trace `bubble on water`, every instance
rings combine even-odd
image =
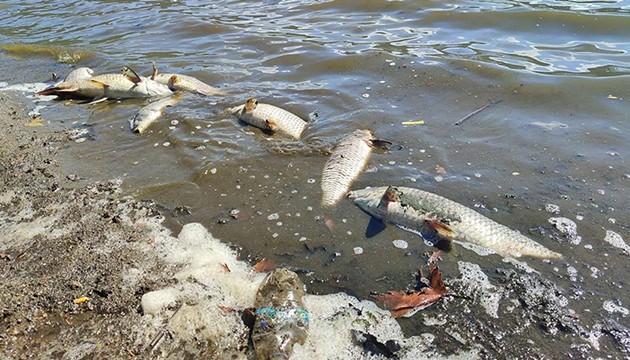
[[[577,269],[572,266],[568,266],[567,269],[567,273],[569,277],[569,278],[572,282],[576,282],[577,280],[578,273]]]
[[[279,214],[277,213],[273,213],[271,214],[267,217],[269,221],[270,220],[275,220],[279,219]]]
[[[584,219],[584,216],[579,214],[577,215],[576,216],[576,220],[580,221]]]
[[[521,174],[518,172],[513,172],[512,174],[513,176],[517,176]]]
[[[170,146],[170,142],[165,142],[162,144],[165,148],[166,147]]]
[[[434,178],[436,182],[441,182],[445,179],[443,177],[438,175],[439,176],[435,176]]]
[[[272,236],[274,238],[276,238],[280,235],[277,233],[273,233]]]
[[[599,278],[600,274],[601,276],[601,272],[598,268],[594,267],[590,267],[591,273],[591,277],[595,278]]]
[[[395,240],[392,242],[395,247],[401,249],[406,249],[408,248],[408,244],[405,240],[397,239],[399,240]]]
[[[612,300],[608,300],[603,303],[603,309],[605,310],[611,314],[618,312],[622,314],[624,316],[630,315],[630,311],[626,308],[622,306],[617,304],[613,301]]]
[[[568,238],[571,243],[576,245],[581,242],[581,237],[577,235],[577,226],[575,222],[567,218],[560,217],[549,218],[548,222],[555,226],[556,228]]]
[[[361,95],[363,96],[361,97],[365,98],[369,98],[370,95],[366,93],[365,93]]]
[[[606,234],[604,240],[613,246],[622,249],[626,254],[630,255],[630,246],[627,245],[619,234],[610,230],[606,230]]]
[[[605,194],[605,190],[601,189],[598,189],[597,191],[600,195],[604,195]]]
[[[362,247],[354,247],[353,250],[354,254],[359,255],[363,253],[364,251]]]
[[[281,226],[284,224],[280,221],[276,223],[277,226]]]
[[[555,214],[557,214],[560,212],[560,208],[558,205],[552,204],[546,204],[545,206],[545,210],[548,212]]]
[[[307,183],[311,184],[316,182],[316,179],[310,178],[307,180]]]
[[[614,218],[609,218],[608,221],[609,223],[614,224],[616,223],[616,219]]]
[[[205,149],[206,147],[204,145],[200,145],[196,147],[195,150],[200,151]]]
[[[216,174],[217,173],[217,169],[216,168],[212,168],[211,170],[210,168],[210,173],[212,174]]]
[[[480,173],[476,173],[473,175],[477,178],[480,178],[482,175]]]
[[[176,126],[174,125],[178,125],[179,121],[177,120],[172,120],[171,123],[171,125]]]
[[[301,242],[308,240],[307,239],[307,238],[303,236],[298,240]]]

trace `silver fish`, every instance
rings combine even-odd
[[[347,193],[352,183],[363,170],[368,161],[372,151],[372,140],[374,137],[371,131],[367,130],[357,130],[344,137],[338,142],[324,167],[321,184],[322,192],[322,198],[321,203],[323,207],[331,207],[337,204],[342,197]]]
[[[88,79],[92,77],[94,72],[91,68],[85,67],[79,67],[70,72],[66,77],[63,82],[76,82]]]
[[[180,74],[167,73],[165,74],[161,74],[155,75],[154,80],[169,87],[173,91],[183,91],[196,92],[200,94],[208,96],[215,95],[227,95],[227,92],[207,84],[194,77]]]
[[[230,109],[230,112],[242,121],[267,131],[280,133],[288,135],[295,139],[299,139],[302,133],[306,129],[307,122],[295,115],[283,109],[272,105],[259,103],[255,98],[251,98],[244,104]]]
[[[256,318],[252,332],[252,339],[257,360],[280,359],[290,359],[295,343],[304,344],[308,334],[309,314],[305,308],[303,300],[304,292],[304,287],[297,274],[287,269],[277,268],[268,275],[259,288],[255,299]]]
[[[458,203],[435,194],[412,188],[390,186],[369,188],[350,192],[348,197],[353,199],[354,203],[368,213],[377,218],[417,233],[424,233],[428,229],[434,232],[438,237],[449,240],[458,240],[478,245],[493,250],[500,255],[513,257],[528,256],[542,258],[561,259],[562,255],[548,249],[518,232],[512,230]]]
[[[70,96],[86,98],[92,98],[94,102],[103,99],[149,98],[172,95],[172,91],[166,86],[148,78],[138,76],[134,71],[127,67],[123,67],[122,74],[105,74],[93,76],[87,79],[69,82],[63,82],[54,87],[42,90],[37,93],[39,95],[51,95]]]
[[[141,134],[156,120],[162,115],[165,108],[176,105],[181,100],[181,96],[177,94],[173,95],[153,102],[141,108],[135,116],[130,120],[130,124],[132,132]]]

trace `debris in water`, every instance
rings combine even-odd
[[[412,316],[416,312],[442,299],[447,293],[446,288],[442,280],[442,275],[432,262],[430,265],[429,286],[422,288],[421,291],[414,291],[410,292],[404,291],[389,291],[385,294],[372,294],[371,296],[376,299],[383,302],[385,308],[389,310],[394,318]]]
[[[556,128],[560,128],[565,129],[563,128],[568,128],[568,125],[566,124],[555,121],[547,123],[541,122],[535,122],[531,123],[531,125],[542,127],[548,130],[552,130]]]
[[[466,121],[473,116],[482,111],[490,106],[500,103],[503,100],[502,99],[498,100],[492,101],[488,103],[474,111],[455,122],[454,125],[460,125]]]
[[[261,260],[253,266],[253,270],[256,272],[267,272],[275,269],[278,267],[277,263],[273,260],[266,258],[264,258]]]
[[[397,342],[393,340],[387,340],[385,343],[379,342],[377,338],[369,333],[354,329],[352,332],[353,337],[356,342],[362,346],[365,353],[373,355],[381,355],[387,358],[398,358],[396,352],[400,350],[401,346]]]
[[[308,334],[309,320],[309,313],[305,308],[303,299],[304,295],[304,287],[297,274],[287,269],[279,268],[270,273],[259,287],[255,300],[256,318],[251,336],[257,359],[290,359],[295,343],[304,344]]]
[[[414,121],[406,121],[402,122],[402,125],[423,125],[425,124],[424,120],[416,120]]]

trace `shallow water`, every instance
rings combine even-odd
[[[48,127],[55,129],[87,129],[87,135],[61,152],[66,170],[89,181],[121,177],[129,194],[158,201],[174,231],[190,221],[202,222],[216,237],[239,246],[253,260],[266,257],[310,273],[305,278],[310,293],[328,293],[342,290],[364,299],[372,292],[406,288],[429,248],[416,236],[399,230],[365,238],[368,216],[346,200],[328,214],[319,205],[321,172],[326,159],[325,150],[342,135],[359,128],[370,128],[381,138],[395,142],[391,153],[373,153],[370,169],[358,179],[353,188],[391,184],[423,188],[465,204],[565,255],[565,261],[549,263],[527,258],[528,264],[568,291],[579,286],[585,293],[569,300],[586,325],[609,318],[627,324],[628,314],[604,310],[604,301],[612,300],[626,310],[629,306],[628,256],[603,240],[607,229],[619,233],[628,243],[630,170],[627,165],[630,135],[630,55],[630,1],[423,1],[405,2],[383,1],[267,1],[256,4],[240,1],[25,1],[9,0],[0,5],[0,65],[0,82],[12,84],[50,81],[51,72],[64,76],[75,66],[89,66],[98,73],[117,72],[123,63],[146,75],[153,60],[162,72],[181,72],[230,91],[230,96],[205,98],[189,95],[141,136],[130,133],[128,121],[144,101],[107,102],[89,106],[33,99]],[[225,110],[253,96],[313,120],[297,145],[238,124]],[[458,246],[440,265],[446,276],[459,277],[457,261],[477,262],[492,279],[496,267],[511,268],[496,255],[483,257]],[[560,215],[576,221],[580,244],[556,236],[547,219]],[[551,358],[569,351],[569,346],[547,349]],[[453,123],[489,103],[487,107],[458,126]],[[399,238],[408,241],[408,249],[397,249],[391,241]],[[559,215],[545,211],[546,203],[560,206]],[[336,223],[332,233],[323,224],[328,216]],[[408,120],[425,120],[425,125],[401,125]],[[409,333],[414,333],[414,320],[405,320]]]

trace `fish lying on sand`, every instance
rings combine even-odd
[[[493,250],[500,255],[513,257],[528,256],[542,258],[561,259],[562,255],[548,249],[536,242],[521,234],[493,221],[486,217],[462,205],[438,195],[417,189],[390,186],[369,188],[350,192],[348,197],[353,199],[354,203],[371,215],[379,219],[399,226],[410,231],[422,234],[427,240],[432,241],[431,236],[448,240],[457,240],[474,244]]]
[[[149,104],[140,109],[136,115],[130,120],[130,124],[132,132],[140,134],[144,132],[148,127],[150,125],[162,115],[165,108],[176,105],[181,99],[181,94],[174,94],[174,95],[160,99]]]
[[[261,284],[256,295],[255,305],[256,311],[256,318],[252,332],[252,339],[257,360],[280,359],[290,359],[295,343],[304,344],[308,334],[309,314],[305,308],[303,300],[304,294],[304,287],[297,274],[285,268],[279,268],[272,271]]]
[[[331,207],[337,204],[347,193],[352,183],[359,175],[363,170],[368,161],[376,142],[383,142],[380,140],[376,140],[372,132],[368,130],[356,130],[341,139],[336,145],[330,157],[324,167],[321,184],[322,192],[322,198],[321,203],[323,207]]]
[[[230,109],[230,112],[242,121],[267,131],[276,133],[276,132],[288,135],[295,139],[299,139],[302,133],[306,129],[307,122],[295,115],[283,109],[272,105],[259,103],[255,98],[251,98],[244,104]]]
[[[69,97],[90,98],[93,102],[108,99],[145,98],[167,96],[173,94],[167,85],[162,84],[148,78],[140,77],[131,69],[123,66],[121,74],[105,74],[93,76],[83,80],[67,82],[64,81],[56,86],[39,91],[37,95],[55,95]]]

